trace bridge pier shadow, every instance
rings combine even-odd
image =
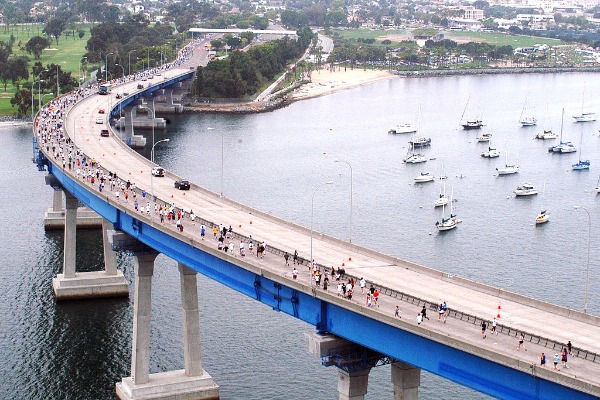
[[[310,354],[320,357],[324,366],[335,366],[338,370],[338,390],[339,400],[364,400],[368,387],[368,378],[370,370],[375,367],[388,364],[392,364],[391,373],[391,379],[394,390],[394,400],[418,400],[418,389],[420,385],[420,375],[421,369],[367,348],[334,335],[316,332],[316,333],[306,335]]]
[[[153,374],[149,374],[150,352],[151,304],[152,281],[154,270],[154,262],[159,253],[142,243],[122,232],[111,232],[113,249],[126,251],[134,255],[135,277],[131,375],[116,384],[116,393],[119,399],[125,400],[146,399],[219,399],[219,388],[208,373],[202,368],[202,361],[200,341],[200,331],[199,308],[197,290],[197,273],[183,264],[179,263],[180,282],[183,320],[184,369]]]
[[[113,228],[108,220],[102,219],[105,271],[76,272],[76,250],[77,228],[78,199],[67,191],[63,189],[65,196],[64,243],[63,272],[52,279],[53,290],[56,300],[66,300],[88,298],[119,297],[127,297],[129,293],[128,283],[122,272],[117,269],[116,257],[110,246],[107,234],[109,229]]]

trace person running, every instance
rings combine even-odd
[[[570,340],[569,340],[567,344],[567,348],[569,356],[570,355],[572,355],[572,344]]]
[[[557,353],[555,353],[553,361],[554,366],[553,369],[559,371],[561,370],[558,368],[559,358],[559,354]]]
[[[427,312],[425,304],[424,304],[422,308],[421,312],[423,319],[425,319],[429,320],[429,317],[427,317]]]
[[[522,332],[519,337],[518,347],[517,350],[520,350],[521,348],[522,347],[526,352],[527,350],[524,344],[524,335]]]
[[[417,324],[420,325],[422,321],[422,317],[421,313],[419,313],[416,318]]]
[[[299,259],[297,250],[294,251],[293,259],[293,263],[295,264],[299,264]]]
[[[289,254],[286,252],[285,251],[283,258],[284,257],[286,267],[287,266],[289,266]]]
[[[485,320],[482,320],[481,325],[481,330],[482,338],[485,339],[486,337],[486,333],[487,325]]]
[[[494,319],[493,318],[491,329],[490,329],[492,334],[496,333],[495,334],[497,335],[498,333],[496,329],[497,325],[497,322],[495,316]]]
[[[396,305],[395,313],[394,316],[400,318],[402,317],[399,314],[399,305]]]
[[[206,228],[204,224],[201,224],[200,235],[201,233],[201,239],[204,240],[206,231]]]
[[[564,347],[561,354],[561,358],[562,364],[565,369],[567,369],[569,368],[567,364],[568,358],[568,352],[566,347]]]
[[[540,366],[544,368],[546,368],[546,356],[544,352],[542,352],[540,358]]]
[[[361,276],[360,281],[361,294],[364,294],[364,291],[366,287],[366,280],[362,277]]]

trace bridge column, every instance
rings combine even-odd
[[[64,189],[60,183],[52,174],[48,174],[45,178],[47,185],[51,186],[54,192],[53,195],[52,207],[46,210],[44,221],[44,228],[47,230],[55,230],[64,229],[65,223],[65,210],[63,206],[62,194]],[[97,228],[101,226],[102,218],[93,211],[86,207],[80,207],[77,211],[77,215],[76,222],[78,227],[83,228]]]
[[[368,379],[370,368],[354,372],[347,372],[338,368],[338,386],[339,400],[364,400],[364,397],[367,392],[368,384]]]
[[[179,264],[183,317],[184,357],[185,369],[152,374],[149,373],[150,353],[151,293],[154,261],[158,253],[134,239],[122,234],[114,241],[127,248],[138,248],[135,252],[135,287],[131,377],[124,378],[116,386],[116,394],[121,400],[148,399],[167,399],[171,400],[184,399],[219,399],[219,389],[207,372],[202,369],[201,356],[198,299],[197,294],[196,273],[183,265]]]
[[[62,212],[63,210],[62,197],[62,189],[60,188],[53,188],[53,202],[52,211],[57,212]]]
[[[418,400],[418,389],[420,385],[420,374],[421,370],[413,365],[401,362],[392,363],[391,374],[391,378],[394,388],[394,400]]]
[[[76,272],[76,239],[77,199],[65,190],[66,200],[65,226],[63,274],[58,274],[53,280],[53,289],[56,300],[65,300],[87,298],[118,297],[127,297],[129,293],[128,283],[122,272],[117,270],[116,257],[110,246],[109,230],[113,226],[104,219],[103,224],[105,271]]]

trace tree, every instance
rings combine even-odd
[[[9,101],[14,108],[15,105],[18,106],[17,111],[17,115],[20,116],[28,115],[30,110],[32,94],[31,89],[21,89],[16,92],[14,97]]]
[[[48,20],[43,30],[44,33],[49,36],[53,36],[58,44],[58,40],[62,33],[65,29],[67,24],[65,20],[61,18],[57,17],[53,17]]]
[[[34,36],[25,44],[25,48],[28,53],[33,54],[35,59],[40,59],[41,54],[44,48],[48,47],[50,45],[50,41],[44,37],[38,36]]]
[[[27,57],[17,57],[9,59],[4,65],[3,80],[5,83],[5,91],[6,89],[6,81],[4,81],[4,74],[6,74],[6,78],[11,81],[16,86],[17,92],[20,87],[20,83],[21,79],[29,79],[29,72],[27,66],[29,61]]]

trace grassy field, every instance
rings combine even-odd
[[[516,36],[498,32],[478,32],[456,31],[440,31],[444,34],[445,38],[461,42],[475,41],[480,42],[485,42],[496,46],[509,45],[515,47],[530,47],[536,44],[546,44],[552,46],[566,44],[560,40],[545,38],[516,35]],[[380,42],[385,38],[389,38],[393,42],[399,42],[401,37],[412,36],[411,32],[407,30],[380,30],[358,29],[350,30],[334,30],[335,33],[346,39],[374,39]]]
[[[29,69],[31,75],[31,68],[36,61],[40,61],[44,65],[53,63],[60,65],[64,71],[71,71],[74,78],[79,79],[79,62],[81,58],[86,51],[85,48],[87,41],[90,37],[90,25],[82,25],[81,27],[85,32],[84,37],[80,40],[76,32],[74,37],[63,34],[59,39],[58,46],[53,38],[49,48],[44,50],[41,56],[40,60],[36,60],[23,49],[28,40],[34,36],[45,36],[42,32],[43,24],[27,25],[19,25],[11,27],[7,33],[4,29],[4,27],[0,27],[0,40],[5,42],[9,41],[11,34],[15,36],[15,43],[13,47],[13,56],[26,56],[30,58]],[[9,84],[5,93],[3,86],[0,86],[0,115],[14,115],[16,112],[16,107],[12,107],[9,100],[14,97],[15,89],[13,85]],[[51,96],[47,96],[43,99],[47,101],[51,99]],[[36,78],[30,76],[30,81]]]
[[[497,32],[478,32],[456,31],[444,31],[444,35],[448,39],[459,41],[472,41],[483,42],[498,46],[510,45],[514,48],[521,47],[531,47],[537,44],[545,44],[549,46],[556,46],[566,44],[562,41],[557,39],[518,35],[513,35]]]

